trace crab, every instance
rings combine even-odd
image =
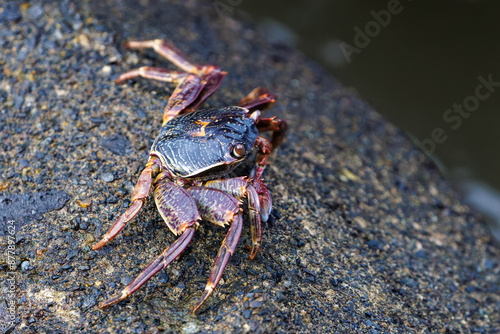
[[[170,231],[179,238],[168,247],[116,296],[101,303],[98,307],[103,308],[124,300],[137,290],[156,273],[167,266],[183,252],[192,240],[200,222],[207,221],[222,226],[231,225],[218,252],[209,280],[201,297],[192,309],[192,313],[198,312],[217,286],[230,257],[235,251],[243,226],[242,201],[246,198],[248,205],[248,211],[252,241],[251,260],[256,257],[262,241],[261,222],[267,221],[272,207],[272,199],[269,191],[261,178],[269,155],[283,140],[287,126],[286,122],[276,117],[261,118],[261,112],[274,104],[276,97],[265,88],[258,87],[240,101],[237,106],[209,109],[197,109],[216,90],[227,73],[218,66],[207,64],[193,64],[182,52],[166,41],[157,39],[144,41],[131,41],[125,44],[128,49],[140,49],[151,48],[183,71],[177,71],[154,67],[141,67],[122,74],[114,82],[119,84],[133,78],[140,77],[177,84],[164,110],[162,127],[150,150],[150,157],[139,177],[131,196],[131,205],[113,224],[100,241],[92,247],[96,251],[114,238],[141,210],[152,188],[157,209]],[[255,161],[250,175],[234,177],[228,175],[242,162],[252,156],[255,148]],[[270,140],[258,135],[262,132],[271,132]]]

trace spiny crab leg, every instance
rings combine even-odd
[[[238,105],[247,109],[252,115],[249,117],[254,118],[259,132],[265,132],[272,131],[270,141],[262,137],[258,137],[255,146],[258,146],[260,150],[257,154],[256,161],[256,165],[253,171],[253,180],[260,180],[264,170],[269,155],[276,147],[280,145],[283,140],[287,127],[287,123],[284,121],[275,117],[269,118],[260,118],[260,112],[268,108],[272,107],[277,97],[264,87],[257,87],[240,101]]]
[[[245,196],[247,196],[252,239],[252,250],[250,255],[250,259],[253,260],[256,256],[260,248],[262,238],[261,221],[267,221],[271,210],[272,202],[270,194],[266,187],[266,185],[260,181],[255,181],[249,180],[243,177],[238,177],[234,178],[221,180],[213,180],[205,182],[203,186],[210,188],[220,190],[237,199],[240,200]]]
[[[198,221],[202,220],[196,208],[196,203],[180,185],[170,181],[170,175],[167,171],[163,171],[155,180],[155,186],[154,195],[158,210],[168,226],[175,235],[182,235],[157,258],[151,263],[147,267],[144,271],[121,292],[119,296],[114,297],[100,304],[100,307],[105,307],[118,302],[126,298],[139,288],[156,273],[171,263],[188,245],[192,239],[195,231],[199,225]]]
[[[260,247],[262,241],[261,218],[261,212],[260,203],[257,191],[255,189],[252,185],[248,185],[247,190],[248,205],[249,211],[250,224],[252,240],[252,250],[250,255],[250,259],[253,260],[256,256]]]
[[[185,73],[156,67],[143,67],[129,71],[119,76],[115,83],[119,83],[138,76],[165,82],[170,82],[178,84],[171,96],[164,111],[162,126],[177,115],[196,110],[208,97],[214,93],[227,73],[220,70],[220,67],[208,64],[204,65],[192,64],[183,53],[171,44],[160,39],[155,40],[139,41],[129,41],[125,46],[130,49],[137,49],[152,48],[159,54],[187,73]]]
[[[125,226],[130,220],[132,220],[142,207],[145,200],[149,193],[151,187],[152,179],[160,170],[160,161],[153,156],[146,165],[146,167],[142,172],[134,188],[132,195],[132,204],[114,223],[101,240],[92,247],[95,250],[99,249],[116,236]]]
[[[263,87],[257,87],[240,101],[238,105],[247,109],[251,112],[253,112],[256,110],[262,111],[272,107],[277,99],[276,95],[272,94],[269,90]]]
[[[276,147],[280,145],[283,140],[287,127],[287,123],[279,119],[274,118],[269,118],[259,119],[257,125],[259,132],[272,131],[270,141],[263,137],[258,137],[255,145],[259,147],[259,150],[256,157],[256,164],[254,169],[252,172],[252,179],[256,181],[260,179],[264,171],[267,161],[267,159],[270,154]]]
[[[257,182],[253,181],[252,185],[255,189],[258,195],[260,207],[260,211],[261,219],[263,222],[267,222],[271,211],[272,209],[272,198],[270,192],[267,188],[267,185],[260,180]]]
[[[254,118],[259,132],[267,132],[272,131],[270,141],[262,137],[258,137],[256,144],[260,149],[256,158],[256,165],[253,171],[253,180],[260,180],[266,164],[268,155],[277,147],[280,145],[283,140],[287,127],[287,123],[284,121],[276,117],[266,118],[260,118],[260,112],[268,108],[272,107],[276,99],[275,95],[265,88],[261,87],[257,87],[240,101],[238,105],[242,107],[247,108],[252,115],[250,117]]]
[[[272,150],[272,146],[266,138],[258,136],[255,145],[259,147],[259,151],[257,153],[255,165],[254,169],[252,172],[253,176],[252,177],[253,180],[260,180],[265,168],[267,161],[267,159]]]
[[[134,78],[139,76],[144,78],[157,80],[165,82],[178,83],[185,79],[189,75],[188,73],[170,70],[158,67],[150,67],[144,66],[124,73],[119,76],[115,81],[116,84],[119,84],[123,82]]]
[[[220,248],[217,256],[208,282],[205,288],[203,295],[193,308],[192,313],[196,313],[213,292],[220,280],[223,272],[231,255],[233,254],[235,250],[242,231],[243,221],[241,214],[236,214],[234,218],[233,222]]]
[[[198,77],[193,74],[189,74],[175,89],[167,103],[164,111],[162,127],[166,124],[166,123],[179,114],[180,114],[194,102],[202,90],[203,86],[199,77]]]
[[[191,241],[195,232],[195,226],[192,226],[185,229],[185,230],[181,236],[157,258],[146,267],[127,287],[125,287],[119,295],[99,304],[99,308],[103,308],[114,304],[125,299],[138,289],[156,273],[167,266],[184,251]]]
[[[137,49],[152,48],[159,54],[170,61],[178,67],[185,71],[189,73],[197,73],[199,66],[194,65],[190,62],[185,54],[170,43],[167,42],[160,39],[154,39],[156,40],[138,41],[131,41],[127,42],[125,46],[130,49]]]
[[[269,118],[261,118],[257,124],[257,129],[258,127],[259,132],[266,132],[271,131],[271,136],[270,140],[271,146],[271,151],[278,147],[282,142],[284,138],[285,133],[287,129],[287,123],[284,121],[276,117]]]

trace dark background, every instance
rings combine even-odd
[[[328,1],[250,1],[234,0],[226,2],[227,7],[222,6],[223,15],[250,15],[273,42],[289,44],[296,47],[328,69],[345,84],[352,87],[378,111],[404,130],[414,139],[421,142],[431,138],[433,129],[441,128],[446,140],[435,145],[433,157],[444,173],[455,180],[455,184],[463,191],[467,200],[500,224],[500,172],[500,158],[497,152],[500,139],[498,107],[500,103],[500,89],[496,90],[473,111],[467,119],[463,118],[460,124],[443,120],[444,113],[455,104],[462,104],[467,97],[473,95],[480,82],[477,77],[487,78],[491,75],[493,81],[500,82],[499,3],[494,1],[350,1],[346,0]],[[346,43],[356,48],[356,26],[364,33],[367,23],[373,31],[368,44],[352,54],[349,62],[342,52],[341,43]],[[389,22],[377,32],[373,12],[380,16],[382,10],[387,14],[391,4],[394,8]]]

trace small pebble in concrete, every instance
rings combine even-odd
[[[30,262],[28,261],[23,261],[21,264],[21,270],[23,271],[27,271],[29,268]]]
[[[108,75],[112,73],[112,69],[111,66],[107,65],[105,66],[103,66],[102,71],[103,74]]]
[[[253,311],[246,309],[248,310],[244,310],[243,313],[243,315],[245,319],[250,319],[252,312]]]
[[[82,208],[86,208],[91,205],[92,202],[90,198],[85,198],[83,199],[77,199],[77,204],[81,206]]]
[[[108,173],[104,173],[101,175],[101,179],[104,181],[109,183],[114,181],[114,177],[112,173],[106,172]]]

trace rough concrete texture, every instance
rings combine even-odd
[[[17,2],[0,5],[0,189],[3,202],[50,192],[62,197],[49,208],[43,198],[29,202],[33,210],[15,219],[15,264],[11,275],[7,260],[9,214],[2,214],[2,295],[0,316],[4,330],[12,299],[15,303],[15,325],[7,330],[12,333],[242,333],[496,333],[500,332],[499,253],[480,217],[464,204],[431,163],[415,151],[405,135],[300,53],[281,45],[269,44],[247,24],[231,18],[220,19],[211,2],[183,1],[100,2]],[[90,247],[130,203],[130,192],[148,157],[148,149],[160,127],[162,112],[173,86],[141,79],[118,86],[112,82],[119,73],[141,65],[171,66],[152,52],[126,51],[122,46],[123,40],[166,38],[192,56],[193,61],[219,64],[230,73],[207,106],[231,105],[256,86],[266,86],[280,96],[277,105],[265,114],[285,118],[290,126],[286,141],[270,160],[264,177],[274,197],[275,209],[264,229],[262,250],[256,261],[248,261],[250,235],[247,221],[238,248],[225,271],[222,282],[198,316],[188,314],[207,282],[212,264],[226,231],[222,228],[204,222],[186,252],[126,301],[101,311],[96,304],[118,292],[174,239],[156,211],[151,198],[142,211],[115,240],[98,252]],[[7,279],[16,278],[12,294]]]

